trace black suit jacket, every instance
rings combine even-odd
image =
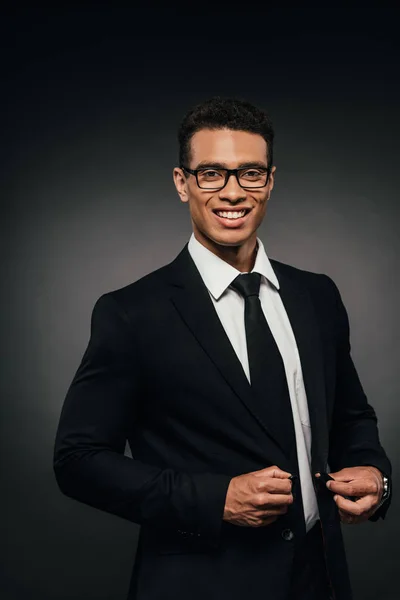
[[[287,596],[296,535],[292,539],[281,532],[296,528],[295,515],[289,511],[268,527],[238,527],[222,520],[228,484],[233,476],[275,465],[294,474],[297,470],[268,430],[268,423],[254,399],[248,380],[223,328],[186,244],[174,261],[127,286],[102,295],[95,304],[92,315],[90,340],[64,401],[55,441],[54,470],[60,490],[69,497],[141,525],[128,599],[142,600],[219,599],[241,600],[245,597],[284,600]],[[312,473],[359,465],[374,465],[390,476],[392,467],[379,441],[376,416],[363,391],[350,355],[348,318],[337,287],[329,277],[270,260],[280,283],[280,292],[297,341],[306,388],[312,433]],[[330,491],[321,488],[317,494],[330,579],[335,600],[348,600],[352,598],[338,512]],[[371,520],[385,516],[389,501],[377,511]],[[127,439],[134,458],[123,455]]]

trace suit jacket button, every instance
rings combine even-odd
[[[290,529],[283,529],[281,533],[283,539],[287,541],[289,541],[293,539],[294,538],[294,534],[292,530]]]

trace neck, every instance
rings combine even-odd
[[[194,230],[194,236],[200,243],[217,256],[241,272],[251,272],[254,266],[257,254],[258,246],[256,232],[251,238],[247,240],[241,245],[233,246],[235,245],[221,245],[202,235],[199,231]]]

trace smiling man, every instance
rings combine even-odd
[[[181,132],[182,141],[181,168],[174,170],[175,185],[183,202],[189,202],[194,237],[205,247],[240,271],[251,270],[256,256],[257,229],[264,218],[268,201],[273,187],[275,169],[268,151],[266,139],[259,134],[241,130],[205,128],[193,133],[189,149],[184,139],[185,131]],[[196,165],[194,170],[185,165],[188,161]],[[185,175],[190,173],[193,177],[187,182]],[[269,135],[272,143],[272,129]]]
[[[247,102],[216,97],[194,107],[183,119],[179,132],[180,156],[172,175],[181,200],[189,206],[193,232],[188,243],[171,263],[120,289],[103,294],[94,305],[89,343],[65,399],[55,442],[54,469],[61,491],[70,497],[141,525],[128,599],[142,600],[177,599],[240,600],[246,597],[274,600],[350,600],[352,595],[340,525],[384,518],[391,500],[391,464],[380,443],[376,416],[364,393],[350,354],[348,316],[335,283],[326,275],[308,272],[269,258],[257,231],[263,220],[274,185],[273,128],[265,112]],[[125,441],[129,441],[133,458],[124,455]]]

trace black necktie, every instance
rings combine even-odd
[[[253,272],[238,275],[231,285],[245,298],[245,305],[244,316],[251,386],[260,405],[261,414],[265,416],[266,426],[281,446],[290,453],[295,437],[292,410],[283,360],[262,309],[259,297],[261,274]]]

